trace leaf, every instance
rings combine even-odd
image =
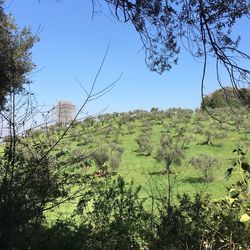
[[[224,176],[225,179],[227,180],[231,177],[232,173],[234,170],[234,168],[232,167],[230,168],[228,168],[225,173]]]
[[[237,199],[232,199],[234,198],[227,197],[227,199],[230,205]]]
[[[234,199],[238,197],[240,193],[237,189],[232,188],[231,190],[230,188],[229,194],[230,198],[233,198]]]
[[[243,161],[241,165],[241,166],[243,170],[248,172],[249,174],[250,172],[250,168],[249,164],[245,161]]]
[[[240,222],[245,223],[250,222],[250,216],[247,214],[243,214],[242,216],[241,214]]]
[[[247,214],[243,214],[242,216],[241,214],[240,221],[242,223],[243,223],[246,229],[249,227],[250,221],[250,216]]]

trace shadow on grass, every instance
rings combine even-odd
[[[183,179],[182,182],[188,183],[192,184],[203,183],[205,182],[204,178],[200,177],[187,177]]]
[[[167,175],[166,170],[162,170],[160,171],[150,172],[147,174],[152,175],[166,175],[166,173]],[[170,172],[170,174],[173,174],[173,172]]]
[[[223,147],[223,144],[221,143],[213,143],[209,144],[205,141],[206,142],[202,142],[195,144],[198,145],[204,146],[215,147],[219,147],[219,148]]]
[[[149,175],[166,175],[166,170],[160,170],[162,171],[149,172]]]
[[[136,156],[140,157],[144,157],[142,156],[147,157],[151,156],[151,153],[143,153],[139,152],[138,148],[137,150],[134,150],[134,151],[136,154]]]
[[[116,176],[117,175],[117,171],[113,170],[114,171],[109,171],[108,174],[112,176]]]

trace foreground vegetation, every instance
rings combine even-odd
[[[250,170],[244,148],[248,147],[249,120],[244,111],[238,111],[238,116],[232,115],[231,111],[226,109],[217,109],[212,111],[214,116],[225,122],[218,124],[208,114],[198,110],[173,109],[162,111],[154,108],[149,112],[139,110],[135,112],[107,114],[94,118],[90,117],[81,122],[74,122],[70,128],[62,124],[44,127],[34,130],[29,130],[25,135],[5,138],[5,148],[1,156],[1,242],[1,249],[9,249],[14,247],[18,249],[182,249],[247,249],[250,243],[249,232],[250,213],[248,180]]]

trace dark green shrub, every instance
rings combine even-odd
[[[127,185],[122,177],[119,177],[114,180],[108,179],[93,188],[91,193],[89,193],[89,198],[83,197],[79,202],[76,212],[80,219],[80,228],[89,228],[91,231],[85,245],[85,249],[144,249],[147,247],[149,236],[152,237],[152,233],[149,228],[149,224],[151,216],[144,210],[143,201],[139,196],[140,187],[135,188],[132,183]],[[88,209],[89,204],[91,204],[92,210]],[[89,199],[89,203],[85,201]]]
[[[248,231],[244,229],[243,225],[239,222],[240,212],[240,205],[231,206],[227,201],[212,202],[209,197],[202,198],[200,195],[196,195],[195,199],[191,199],[188,195],[179,196],[179,205],[168,207],[164,206],[167,202],[162,199],[163,205],[160,211],[160,221],[157,227],[157,233],[155,239],[149,249],[171,249],[175,250],[192,249],[194,250],[199,249],[248,249],[250,242],[250,236]]]
[[[109,158],[107,150],[103,149],[97,149],[91,153],[90,156],[94,161],[96,164],[97,168],[102,169],[102,168],[108,160]]]

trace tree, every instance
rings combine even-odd
[[[162,134],[160,141],[160,146],[157,151],[156,156],[156,160],[159,162],[165,162],[166,174],[170,174],[171,170],[170,167],[171,167],[173,163],[178,164],[182,163],[181,162],[182,158],[184,158],[184,146],[185,142],[180,136],[175,140],[172,139],[174,138],[166,134]]]
[[[32,34],[29,28],[23,28],[21,31],[16,24],[12,16],[4,13],[3,5],[3,1],[0,1],[0,109],[3,110],[7,95],[14,91],[16,93],[22,90],[24,84],[30,83],[30,79],[27,78],[27,74],[33,70],[35,66],[31,59],[31,49],[36,41],[38,40],[38,36]]]
[[[194,157],[191,161],[191,163],[193,166],[201,171],[205,182],[211,182],[213,179],[213,170],[217,165],[218,167],[218,162],[219,162],[217,158],[205,154],[201,154],[196,157]]]
[[[31,53],[30,49],[36,39],[30,37],[30,31],[27,29],[22,30],[19,34],[13,20],[6,22],[2,7],[2,1],[0,1],[1,13],[1,22],[0,30],[8,39],[4,40],[2,34],[0,37],[0,56],[6,61],[0,61],[1,67],[1,92],[2,97],[0,117],[1,123],[1,137],[0,166],[0,249],[40,249],[36,247],[31,247],[33,242],[39,237],[41,230],[45,231],[43,224],[45,218],[44,211],[49,211],[63,203],[76,198],[76,196],[80,197],[88,182],[93,177],[78,171],[69,171],[69,167],[76,167],[80,160],[84,160],[82,154],[65,159],[65,155],[69,153],[66,150],[55,153],[55,148],[60,144],[74,122],[76,118],[90,101],[98,98],[111,89],[116,82],[114,82],[102,90],[95,93],[95,85],[104,62],[107,52],[104,57],[89,91],[86,91],[86,97],[81,107],[66,128],[60,130],[57,138],[55,139],[53,133],[49,133],[48,130],[47,116],[51,113],[48,111],[44,113],[40,112],[34,104],[33,99],[34,95],[25,89],[24,83],[30,83],[27,74],[34,66],[31,61]],[[37,113],[44,115],[45,121],[44,127],[34,126]],[[76,189],[72,189],[75,185]]]
[[[225,87],[227,88],[222,88],[215,91],[207,96],[202,100],[201,107],[202,109],[209,108],[213,109],[217,108],[221,108],[229,106],[232,108],[239,108],[243,102],[246,107],[250,107],[250,90],[247,88],[242,88],[238,89],[238,92],[239,96],[235,93],[234,89],[230,87]]]
[[[35,108],[31,102],[31,96],[27,91],[21,90],[18,95],[13,93],[8,97],[6,97],[6,104],[7,108],[0,113],[4,120],[3,125],[4,130],[2,134],[5,138],[0,155],[0,218],[1,222],[0,229],[0,249],[10,249],[14,247],[19,249],[28,247],[30,241],[26,237],[32,238],[39,230],[41,224],[44,219],[44,210],[49,209],[48,202],[52,206],[60,200],[57,200],[68,196],[66,188],[72,179],[68,174],[66,182],[61,175],[57,167],[58,162],[54,156],[49,156],[50,146],[39,138],[39,133],[33,136],[28,135],[28,129],[29,121],[36,116]]]
[[[74,104],[70,101],[63,100],[63,101],[58,101],[54,108],[54,115],[56,119],[56,123],[60,126],[69,124],[73,119],[75,114],[75,108]]]
[[[53,133],[49,133],[50,127],[46,123],[43,129],[41,126],[33,127],[33,121],[36,117],[37,112],[40,113],[31,101],[32,94],[23,89],[19,94],[13,93],[8,97],[6,97],[6,109],[0,113],[0,117],[3,121],[1,139],[4,138],[0,154],[0,249],[40,249],[36,247],[31,247],[40,236],[41,233],[46,231],[43,225],[45,218],[45,211],[50,211],[64,203],[82,196],[90,182],[94,178],[92,174],[90,175],[82,172],[83,168],[79,169],[79,162],[85,162],[87,158],[83,152],[79,152],[68,157],[69,151],[64,143],[63,150],[55,151],[56,147],[63,143],[62,140],[68,132],[76,118],[76,116],[67,127],[61,130],[59,135],[55,138]],[[78,112],[78,115],[86,104],[88,100],[99,95],[101,92],[95,93],[91,90],[88,95],[86,100]],[[72,167],[75,171],[69,171]]]
[[[153,148],[152,147],[151,140],[150,136],[151,137],[149,133],[143,133],[139,135],[136,139],[136,141],[139,147],[138,152],[139,154],[147,156],[150,156],[152,152]]]

